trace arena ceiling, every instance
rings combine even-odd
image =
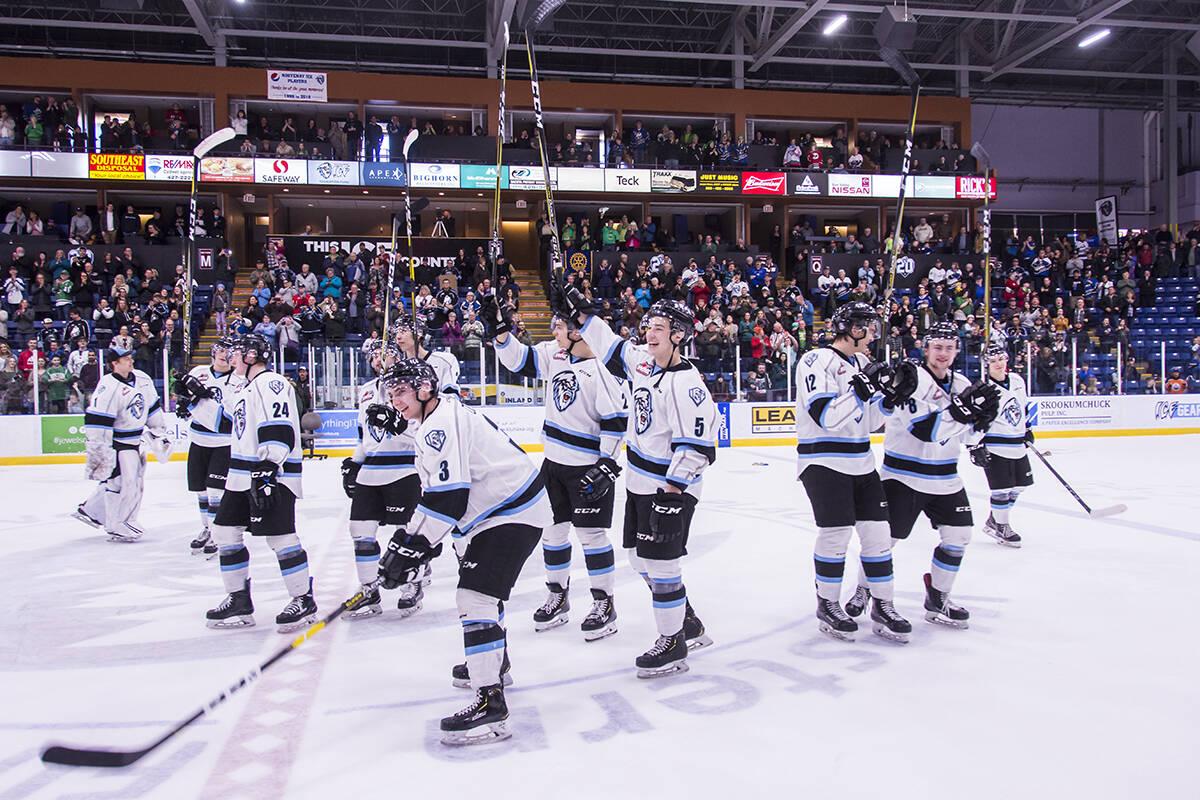
[[[530,0],[89,0],[49,0],[35,4],[8,4],[0,23],[18,37],[3,49],[14,55],[482,76],[493,75],[502,49],[500,30],[505,19],[515,28],[509,62],[521,73],[523,39],[516,29]],[[896,92],[899,79],[880,58],[873,30],[882,4],[865,1],[787,0],[759,3],[748,0],[567,0],[534,39],[544,79],[858,92]],[[1200,0],[914,0],[907,10],[918,20],[917,44],[906,53],[921,76],[926,94],[957,95],[1004,103],[1161,108],[1167,85],[1177,86],[1180,109],[1200,109],[1200,63],[1186,45],[1200,30]],[[1086,49],[1077,45],[1085,36],[1106,27],[1111,35]],[[848,21],[833,35],[823,33],[829,22],[843,13]]]

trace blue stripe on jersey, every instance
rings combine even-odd
[[[650,456],[639,450],[636,446],[629,444],[628,449],[631,453],[636,455],[640,460],[653,464],[660,464],[665,466],[671,464],[671,459],[663,459]]]
[[[544,428],[551,428],[558,432],[582,439],[598,443],[600,438],[596,435],[579,431],[547,421],[544,421]]]
[[[483,521],[493,516],[501,516],[515,513],[527,507],[532,502],[522,502],[518,508],[506,509],[507,506],[520,500],[535,487],[540,487],[541,493],[545,492],[540,472],[533,471],[521,488],[511,494],[504,500],[478,515],[468,525],[460,527],[464,534]],[[534,493],[532,499],[536,500],[539,493]]]

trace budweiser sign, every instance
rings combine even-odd
[[[757,194],[784,195],[786,187],[786,177],[785,173],[761,172],[742,172],[742,194]]]

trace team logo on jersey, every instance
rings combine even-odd
[[[233,432],[238,439],[241,439],[245,431],[247,422],[246,415],[246,402],[243,398],[237,405],[232,418],[233,424]]]
[[[648,361],[637,364],[636,370],[639,374],[646,375],[652,374],[653,368],[653,364]]]
[[[367,425],[367,430],[370,435],[377,443],[381,443],[385,435],[385,431],[382,429],[371,425]]]
[[[361,402],[365,402],[371,400],[374,395],[373,391],[370,389],[365,389],[362,393]]]
[[[574,372],[568,370],[558,373],[552,380],[552,391],[555,407],[561,412],[565,412],[574,402],[577,398],[579,393],[579,382]]]
[[[284,382],[280,380],[273,380],[268,383],[268,387],[276,394],[280,394],[284,390],[285,386]]]
[[[426,443],[431,447],[440,452],[445,444],[446,439],[446,435],[444,431],[439,429],[428,432],[425,436]]]
[[[636,390],[633,395],[634,403],[634,415],[635,429],[638,434],[644,433],[649,429],[652,419],[652,403],[650,390],[644,387]]]
[[[107,388],[107,386],[103,384],[100,384],[94,393],[94,397],[98,396],[105,392]]]
[[[704,401],[707,395],[707,392],[699,387],[694,387],[689,392],[689,396],[696,406],[700,406]]]
[[[143,396],[139,393],[134,396],[132,401],[128,404],[127,409],[135,419],[141,419],[145,409],[145,402]]]
[[[819,357],[819,352],[815,350],[808,355],[804,359],[804,365],[807,367],[812,367],[813,365]]]
[[[1019,424],[1021,417],[1021,406],[1015,398],[1010,398],[1003,408],[1001,414],[1005,422],[1010,425],[1015,426]]]
[[[212,393],[212,399],[218,403],[222,402],[222,392],[220,387],[214,385],[210,387]]]
[[[564,350],[559,350],[552,355],[552,358],[556,360],[568,360],[569,354]]]

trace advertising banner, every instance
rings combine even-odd
[[[462,165],[460,169],[460,187],[466,189],[495,189],[498,175],[501,189],[509,189],[507,172],[502,168],[498,171],[496,166]]]
[[[1116,244],[1118,240],[1118,228],[1117,224],[1118,208],[1118,198],[1112,195],[1099,198],[1095,201],[1095,205],[1097,224],[1097,233],[1100,239],[1105,240],[1110,244]]]
[[[145,155],[145,179],[155,181],[192,181],[195,160],[193,156],[177,156]]]
[[[1114,426],[1116,402],[1112,396],[1093,396],[1089,397],[1041,397],[1032,400],[1028,409],[1030,422],[1041,430],[1059,430],[1077,428],[1105,428]]]
[[[141,154],[88,154],[88,177],[94,179],[135,180],[145,180],[145,156]]]
[[[234,157],[209,157],[201,159],[200,168],[200,181],[205,182],[215,181],[220,182],[250,183],[254,182],[255,172],[255,158],[236,156]]]
[[[543,168],[539,165],[530,165],[528,166],[511,166],[505,167],[508,177],[509,188],[523,190],[545,190],[545,178]],[[556,173],[556,168],[550,166],[549,173],[552,188],[557,188]]]
[[[954,176],[921,175],[913,178],[914,197],[920,199],[952,199],[956,198],[957,182]]]
[[[824,173],[801,173],[789,172],[787,176],[787,194],[795,196],[820,196],[828,193],[828,176]]]
[[[698,174],[697,183],[697,191],[704,193],[741,193],[741,173],[734,171],[702,171]]]
[[[365,246],[371,259],[376,248],[390,248],[390,237],[352,236],[335,237],[324,235],[288,235],[270,237],[283,243],[285,256],[291,269],[298,271],[301,264],[308,263],[314,272],[318,272],[325,255],[334,247],[345,252],[357,252]],[[485,239],[428,237],[413,237],[413,254],[416,262],[428,265],[438,273],[443,266],[452,266],[460,248],[471,254],[481,245],[486,249],[489,242]],[[397,273],[407,275],[409,266],[406,253],[401,252],[397,262]]]
[[[78,153],[45,152],[39,151],[32,154],[32,177],[83,179],[87,178],[89,174],[89,160],[87,154]]]
[[[416,187],[446,189],[454,189],[459,188],[459,164],[438,164],[410,163],[410,185]]]
[[[26,152],[4,150],[0,150],[0,177],[31,177],[31,154]]]
[[[389,164],[383,163],[363,163],[362,168],[362,181],[364,186],[397,186],[402,187],[407,185],[407,169],[405,165],[396,163]]]
[[[693,170],[665,169],[653,169],[651,173],[651,191],[657,193],[688,193],[695,192],[697,187],[697,173]]]
[[[46,454],[71,453],[81,453],[85,451],[86,435],[83,415],[56,415],[41,417],[41,453]]]
[[[267,96],[269,100],[312,102],[327,102],[327,74],[322,72],[286,71],[267,69]]]
[[[651,184],[651,169],[604,169],[604,189],[608,192],[649,192]]]
[[[576,167],[557,167],[556,172],[557,189],[564,191],[575,191],[604,192],[605,170],[598,168]]]
[[[274,184],[308,184],[308,164],[307,160],[277,158],[273,159],[265,158],[255,158],[254,163],[254,179],[255,183]]]
[[[742,194],[763,195],[783,195],[786,189],[787,177],[783,172],[742,172]]]
[[[359,185],[359,166],[358,162],[326,160],[308,162],[308,181],[313,184],[336,185]]]
[[[830,196],[841,197],[870,197],[872,193],[872,175],[829,174],[828,179],[828,192]]]
[[[996,184],[994,178],[990,178],[967,176],[957,176],[956,181],[956,192],[955,197],[959,199],[983,199],[985,196],[990,199],[996,199]]]

